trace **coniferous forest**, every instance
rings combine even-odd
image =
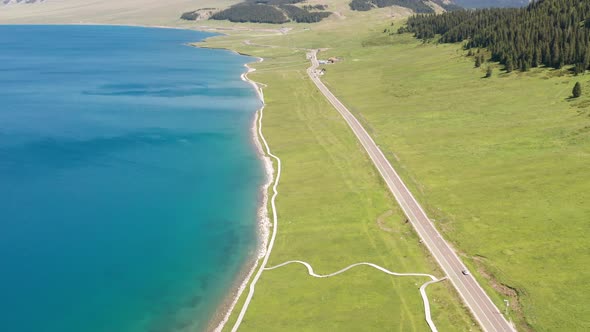
[[[302,2],[304,0],[248,0],[248,1],[234,5],[211,16],[212,20],[228,20],[232,22],[274,23],[279,24],[285,23],[290,20],[299,23],[313,23],[318,22],[332,14],[331,12],[323,11],[327,6],[323,5],[311,6],[305,8],[294,6],[293,4]]]
[[[302,8],[292,5],[287,4],[285,5],[280,5],[279,8],[283,10],[287,15],[290,19],[298,23],[313,23],[318,22],[327,17],[331,15],[331,12],[320,11],[316,12],[311,12],[306,9]]]
[[[396,5],[399,6],[408,8],[412,10],[417,13],[434,13],[433,8],[427,5],[424,1],[420,0],[353,0],[348,4],[352,10],[361,11],[368,11],[375,7],[382,8]]]
[[[526,71],[533,67],[545,66],[559,69],[566,65],[573,65],[573,71],[577,74],[589,69],[590,63],[590,0],[539,0],[524,8],[512,9],[491,9],[454,11],[436,15],[417,15],[408,19],[407,26],[399,29],[398,33],[411,32],[418,38],[428,40],[440,36],[438,42],[445,43],[465,42],[465,48],[486,48],[491,54],[491,60],[502,63],[508,71],[517,70]]]
[[[228,20],[232,22],[238,22],[242,23],[246,22],[261,23],[270,23],[279,24],[288,22],[288,18],[284,14],[284,13],[274,6],[254,4],[252,3],[241,3],[228,8],[212,15],[210,19],[217,20]]]

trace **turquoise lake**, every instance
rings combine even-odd
[[[202,331],[257,247],[257,211],[265,172],[252,141],[251,124],[260,103],[252,87],[240,79],[245,64],[255,59],[220,50],[199,49],[185,45],[212,36],[207,33],[182,30],[103,26],[0,26],[0,330],[10,332],[127,332]]]

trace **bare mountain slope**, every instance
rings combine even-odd
[[[45,0],[41,2],[25,4],[25,2],[34,0],[21,0],[21,3],[15,3],[19,0],[12,0],[6,5],[0,5],[0,24],[23,23],[96,23],[123,24],[169,25],[177,22],[181,13],[198,8],[209,7],[226,7],[241,1],[238,0],[108,0]],[[7,0],[0,0],[1,4]]]

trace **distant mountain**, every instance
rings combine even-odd
[[[467,8],[502,8],[519,7],[523,7],[529,4],[529,0],[454,0],[454,3],[462,7]]]
[[[45,0],[0,0],[0,5],[4,5],[21,4],[31,4],[36,3],[45,2]]]
[[[367,11],[376,8],[380,8],[392,6],[399,6],[408,8],[412,10],[416,13],[430,13],[434,12],[437,6],[447,11],[451,11],[463,8],[509,8],[524,7],[528,5],[531,0],[352,0],[350,3],[350,9],[358,11]]]
[[[234,5],[224,10],[212,14],[209,19],[216,20],[228,20],[232,22],[244,22],[261,23],[282,24],[290,21],[300,23],[314,23],[319,22],[333,13],[326,11],[328,5],[308,5],[298,6],[292,5],[304,2],[306,0],[246,0],[245,2]],[[191,12],[183,14],[182,19],[192,19]]]
[[[398,6],[410,9],[416,13],[434,13],[435,11],[434,7],[437,6],[447,11],[461,9],[461,7],[456,5],[452,0],[380,0],[353,0],[348,4],[352,10],[361,11],[367,11],[376,8],[381,8],[393,6]]]

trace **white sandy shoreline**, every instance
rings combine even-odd
[[[258,211],[258,245],[255,257],[251,257],[244,265],[243,271],[236,280],[236,285],[232,286],[232,291],[219,309],[209,325],[209,330],[220,332],[228,321],[237,303],[252,277],[260,259],[265,256],[269,237],[271,224],[268,215],[268,190],[273,180],[274,170],[272,162],[265,152],[260,141],[261,138],[259,134],[260,130],[258,121],[265,106],[264,95],[261,87],[255,82],[248,78],[248,74],[256,70],[247,64],[244,64],[248,71],[240,76],[242,80],[252,85],[256,92],[262,104],[261,108],[256,112],[251,129],[252,131],[252,140],[256,148],[257,153],[264,165],[266,180],[260,189],[260,205]],[[258,62],[262,62],[264,58],[257,58]],[[232,50],[235,54],[244,55]]]

